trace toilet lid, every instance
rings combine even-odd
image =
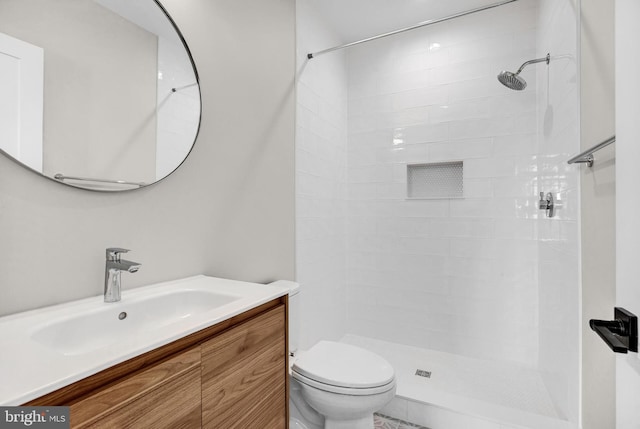
[[[330,385],[348,388],[358,388],[362,389],[382,386],[388,384],[394,380],[394,369],[385,359],[367,350],[351,345],[328,341],[321,341],[296,360],[292,367],[292,371],[318,382]]]

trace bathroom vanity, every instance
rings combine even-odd
[[[167,428],[286,428],[288,420],[287,313],[287,290],[269,286],[199,276],[189,279],[137,289],[124,293],[122,303],[100,305],[90,299],[0,319],[0,337],[10,325],[23,322],[25,317],[36,324],[30,329],[32,346],[41,351],[40,357],[28,356],[25,361],[42,360],[34,370],[38,376],[25,375],[31,367],[9,369],[0,362],[0,375],[9,377],[14,388],[0,391],[0,403],[11,405],[20,404],[38,406],[68,405],[71,410],[71,423],[74,428],[124,427]],[[151,324],[132,325],[133,334],[128,338],[98,342],[84,349],[73,343],[52,345],[32,339],[45,329],[47,334],[54,336],[57,330],[69,330],[78,323],[90,324],[91,318],[102,311],[117,316],[127,312],[127,317],[116,321],[126,323],[144,310],[135,303],[144,303],[145,308],[162,307],[163,296],[168,296],[178,309],[185,307],[168,322],[157,320]],[[199,302],[205,301],[207,290],[216,292],[216,299],[222,296],[236,298],[214,308],[211,301],[205,309],[194,302],[187,304],[194,295]],[[71,305],[75,307],[71,319],[56,320],[55,315]],[[43,327],[38,324],[42,312],[55,320]],[[39,386],[33,381],[47,373],[53,374]],[[130,345],[137,342],[141,353],[129,352]],[[153,317],[154,311],[148,309],[139,319]],[[121,362],[111,365],[107,363],[118,354]],[[16,401],[20,395],[34,399]],[[99,308],[85,314],[90,305]],[[146,337],[151,346],[139,342]],[[180,329],[184,334],[174,338]],[[113,329],[104,324],[104,330]]]

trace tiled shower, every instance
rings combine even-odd
[[[447,24],[410,32],[349,51],[348,237],[347,242],[348,278],[348,317],[350,332],[415,346],[487,358],[498,358],[528,363],[535,363],[537,344],[537,300],[536,291],[538,256],[535,224],[538,213],[535,206],[536,184],[536,81],[520,94],[500,86],[495,77],[500,70],[518,65],[528,58],[535,58],[536,22],[532,9],[519,7],[460,18]],[[407,165],[462,160],[464,184],[463,198],[407,199]],[[496,335],[498,325],[502,334]]]
[[[578,392],[579,247],[578,224],[578,170],[565,162],[579,147],[578,133],[577,6],[571,0],[526,0],[369,43],[307,61],[306,53],[343,43],[313,0],[298,0],[298,102],[296,143],[297,197],[297,277],[303,288],[302,348],[322,338],[340,339],[347,335],[494,362],[538,372],[559,420],[577,422]],[[426,168],[452,162],[462,163],[463,192],[449,197],[409,198],[407,170],[415,165]],[[503,87],[495,77],[502,70],[514,71],[525,61],[544,56],[551,52],[551,63],[532,66],[522,72],[529,86],[518,92]],[[539,192],[552,192],[560,202],[556,216],[548,219],[538,207]]]

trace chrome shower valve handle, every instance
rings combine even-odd
[[[555,216],[555,212],[556,206],[554,199],[553,194],[549,192],[545,196],[544,192],[540,192],[539,209],[545,211],[547,217],[551,218]]]

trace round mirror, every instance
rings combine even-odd
[[[201,101],[197,74],[193,60],[180,32],[159,2],[151,0],[0,0],[0,150],[29,169],[64,184],[91,190],[114,191],[134,189],[154,183],[172,173],[187,157],[195,141],[200,123]]]

